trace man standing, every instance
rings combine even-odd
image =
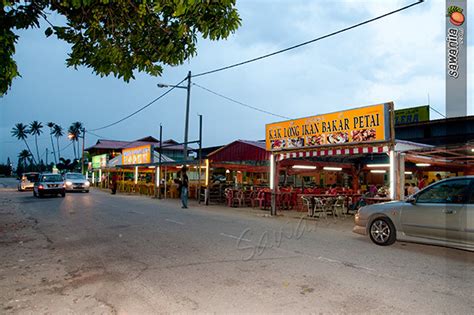
[[[118,177],[116,173],[113,173],[112,179],[111,192],[112,190],[111,194],[116,194],[117,186]]]
[[[183,166],[182,171],[182,177],[181,194],[182,208],[184,209],[188,208],[187,203],[188,205],[188,187],[189,181],[188,177],[186,173],[186,168],[187,167]]]

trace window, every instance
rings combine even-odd
[[[66,178],[69,179],[85,179],[84,175],[76,173],[68,173],[70,174],[66,174]]]
[[[463,179],[461,180],[452,180],[440,183],[433,186],[419,193],[417,199],[417,203],[465,203],[467,200],[467,195],[469,191],[470,181],[469,179]]]
[[[46,175],[42,176],[42,181],[45,182],[58,182],[63,181],[63,180],[61,175]]]

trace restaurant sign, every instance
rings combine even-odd
[[[92,169],[96,169],[105,168],[107,165],[107,155],[105,154],[100,155],[92,156]]]
[[[326,114],[268,124],[266,126],[266,149],[269,151],[277,151],[302,148],[360,143],[388,141],[390,138],[390,119],[389,110],[393,107],[393,103],[381,104]]]
[[[399,125],[406,124],[422,122],[430,120],[429,109],[429,105],[421,106],[410,108],[395,110],[395,125]]]
[[[122,165],[126,165],[143,164],[153,163],[153,154],[152,156],[153,149],[153,145],[146,145],[142,146],[124,149],[122,151]]]

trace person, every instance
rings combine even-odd
[[[111,194],[116,194],[118,178],[116,173],[115,172],[112,176]]]
[[[420,189],[419,189],[415,183],[412,183],[411,186],[411,192],[409,192],[409,195],[412,195],[418,192],[419,192]]]
[[[442,178],[440,174],[438,172],[435,177],[436,177],[436,181],[438,181],[442,180]]]
[[[188,207],[188,189],[189,181],[188,177],[186,173],[186,167],[182,167],[181,192],[182,209],[187,209]]]
[[[180,178],[176,178],[175,177],[174,182],[177,188],[178,198],[181,198],[182,182]]]
[[[378,189],[376,186],[377,185],[372,184],[369,189],[369,196],[371,197],[375,197],[377,195]]]
[[[409,192],[410,192],[410,187],[411,187],[409,183],[405,183],[404,188],[404,193],[405,197],[407,197],[411,195]]]
[[[423,175],[422,179],[419,181],[418,186],[419,190],[423,189],[427,184],[428,175],[427,177],[427,175]]]

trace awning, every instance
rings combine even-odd
[[[389,153],[389,145],[384,145],[382,146],[370,146],[360,147],[342,148],[334,149],[330,148],[320,149],[315,149],[311,151],[299,152],[282,153],[277,155],[277,161],[281,161],[285,159],[296,158],[303,158],[328,156],[351,155],[355,155],[375,153]]]
[[[130,166],[128,167],[137,166],[135,165],[122,165],[122,156],[121,154],[111,159],[107,164],[107,168],[112,168],[126,166],[124,167]],[[171,163],[175,162],[174,160],[163,154],[162,155],[162,162],[165,163]],[[154,154],[154,161],[159,161],[159,159],[160,153],[155,151]]]

